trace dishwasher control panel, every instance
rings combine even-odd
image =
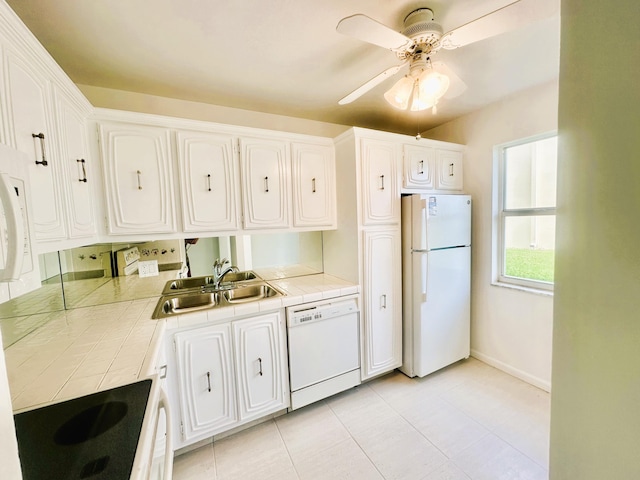
[[[353,299],[348,301],[341,301],[333,303],[323,304],[305,308],[305,306],[295,307],[288,309],[288,326],[293,327],[307,323],[343,316],[358,312],[357,302]]]

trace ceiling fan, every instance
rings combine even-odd
[[[393,106],[403,110],[409,108],[414,111],[430,108],[436,113],[436,105],[441,97],[452,98],[463,93],[467,87],[463,81],[442,62],[435,62],[432,58],[440,49],[451,50],[509,31],[546,15],[535,6],[536,0],[511,0],[508,4],[477,19],[445,33],[441,25],[434,20],[433,10],[425,7],[411,11],[404,19],[402,32],[397,32],[369,17],[363,14],[356,14],[342,19],[337,25],[336,32],[394,51],[401,63],[387,69],[371,79],[341,99],[338,103],[344,105],[352,102],[382,82],[398,73],[404,66],[409,65],[409,73],[401,79],[389,90],[385,93],[385,99]]]

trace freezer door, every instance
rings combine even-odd
[[[458,246],[466,246],[471,244],[471,197],[467,195],[431,195],[425,194],[420,196],[420,210],[426,220],[426,248],[430,250]],[[425,225],[425,220],[421,224]]]
[[[433,251],[421,254],[413,253],[413,268],[418,270],[423,280],[414,286],[413,319],[414,334],[413,338],[414,362],[414,373],[421,377],[469,356],[470,352],[470,247],[464,247]]]

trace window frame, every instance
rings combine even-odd
[[[536,142],[558,136],[557,131],[551,131],[494,146],[494,185],[498,186],[494,190],[494,217],[495,221],[494,230],[494,280],[497,284],[508,285],[552,293],[554,289],[554,282],[550,282],[509,276],[505,274],[506,247],[505,249],[506,224],[507,218],[543,216],[554,216],[557,220],[557,206],[549,207],[505,208],[506,202],[506,157],[505,152],[509,148]]]

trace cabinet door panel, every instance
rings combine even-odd
[[[435,189],[435,152],[434,148],[415,145],[404,145],[403,167],[404,173],[403,184],[404,188],[413,189]]]
[[[233,145],[233,137],[226,135],[207,134],[192,132],[178,132],[177,137],[183,209],[183,231],[228,231],[237,229],[237,197],[239,193],[237,182],[237,171]]]
[[[66,238],[66,233],[62,205],[62,197],[57,184],[59,174],[56,170],[59,166],[56,158],[55,137],[50,127],[49,94],[47,83],[32,67],[12,52],[8,52],[6,61],[10,115],[13,122],[14,146],[29,155],[29,174],[31,186],[35,236],[37,240],[52,240]],[[43,156],[47,163],[46,166],[35,162],[42,162]],[[35,138],[34,135],[43,134],[44,139]]]
[[[322,226],[330,226],[335,224],[335,160],[332,146],[305,144],[295,142],[292,146],[293,204],[293,221],[295,227]]]
[[[233,323],[238,377],[238,397],[241,421],[259,417],[287,406],[284,394],[284,378],[282,366],[285,358],[284,346],[282,340],[282,328],[280,314],[276,313]]]
[[[185,441],[210,436],[237,421],[237,412],[235,398],[234,370],[231,349],[231,330],[229,324],[203,328],[176,334],[174,338],[176,345],[176,356],[180,388],[180,402]]]
[[[90,162],[85,119],[72,106],[63,95],[59,94],[56,97],[57,115],[60,132],[60,144],[61,162],[63,166],[63,184],[67,186],[68,198],[68,222],[69,236],[73,238],[93,236],[96,232],[93,210],[93,190],[95,186],[96,177],[91,168],[94,165]]]
[[[400,198],[397,191],[396,166],[397,146],[391,143],[368,140],[363,140],[361,144],[361,171],[363,191],[362,206],[363,204],[362,221],[363,225],[388,224],[395,224],[399,222],[400,204]]]
[[[162,233],[175,231],[175,220],[172,178],[169,150],[169,133],[168,129],[133,125],[121,125],[104,124],[100,126],[105,176],[105,185],[109,223],[109,233],[115,234],[130,233]]]
[[[288,169],[289,161],[287,143],[278,141],[244,138],[240,140],[243,196],[244,224],[245,229],[276,228],[285,228],[289,226],[289,208]]]
[[[444,190],[453,190],[457,191],[463,189],[463,174],[462,170],[463,166],[463,156],[461,151],[439,150],[437,152],[438,176],[438,183],[437,188]]]
[[[402,331],[400,279],[401,272],[400,245],[400,231],[396,228],[364,231],[364,345],[363,380],[394,369],[402,365]]]

